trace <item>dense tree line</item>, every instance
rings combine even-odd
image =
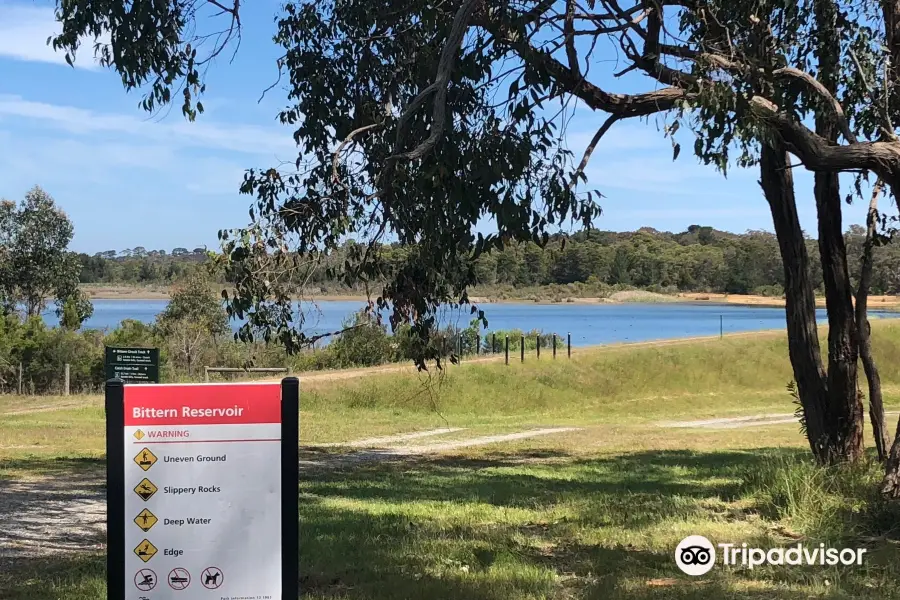
[[[77,255],[81,266],[80,283],[139,284],[171,284],[188,277],[197,270],[197,266],[206,262],[207,256],[205,248],[196,248],[192,251],[182,248],[175,248],[169,254],[164,250],[147,251],[142,247],[120,251],[110,250],[91,255],[83,253]]]
[[[774,234],[762,230],[736,234],[694,224],[681,233],[661,232],[648,227],[630,233],[593,230],[553,237],[544,248],[532,242],[508,244],[505,248],[481,256],[474,262],[478,285],[490,286],[499,285],[520,288],[555,284],[592,283],[667,291],[697,291],[745,294],[782,295],[784,276],[778,243]],[[135,249],[123,252],[108,251],[94,255],[79,254],[82,283],[171,284],[210,264],[203,247],[190,251],[178,247],[170,252]],[[889,244],[875,248],[871,292],[878,294],[900,294],[900,247]],[[343,262],[354,245],[351,241],[325,258],[321,267],[304,276],[304,282],[326,288],[336,282],[328,278],[327,267]],[[845,236],[855,281],[866,232],[861,226],[850,226]],[[379,248],[387,266],[402,264],[410,251],[396,244]],[[810,277],[822,289],[821,263],[812,260]],[[807,239],[808,253],[816,252],[816,239]],[[223,276],[213,271],[212,278],[224,284]]]

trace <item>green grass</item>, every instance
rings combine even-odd
[[[789,413],[794,409],[785,387],[791,376],[784,333],[758,333],[692,343],[577,349],[571,359],[528,356],[524,365],[513,360],[509,366],[496,362],[450,366],[442,373],[391,373],[346,380],[301,382],[301,438],[304,443],[334,442],[417,429],[446,426],[467,427],[486,433],[531,425],[643,425],[663,420],[683,420],[768,412]],[[65,447],[66,455],[95,456],[103,450],[102,401],[100,397],[26,399],[0,396],[0,458],[25,454],[52,455]],[[890,406],[900,405],[900,324],[874,321],[874,350],[885,386],[886,403]],[[11,411],[49,405],[55,402],[82,403],[82,407],[51,412],[6,416]]]
[[[674,546],[686,535],[700,533],[717,542],[744,542],[765,547],[795,542],[798,534],[809,544],[836,539],[803,529],[792,531],[774,528],[787,506],[763,494],[793,470],[806,471],[800,451],[760,448],[736,452],[655,451],[580,458],[557,452],[532,452],[529,457],[494,454],[477,458],[455,457],[396,464],[369,464],[352,470],[310,473],[303,477],[300,489],[301,558],[299,572],[304,599],[401,600],[416,598],[443,599],[602,599],[619,600],[765,598],[788,600],[814,598],[900,598],[895,582],[900,573],[900,553],[890,541],[837,537],[852,548],[863,542],[870,549],[866,567],[767,567],[741,571],[720,567],[698,580],[679,574],[671,558]],[[95,600],[103,597],[103,562],[101,556],[86,556],[67,561],[34,561],[0,575],[0,588],[10,600]],[[867,500],[839,512],[827,511],[829,528],[843,522],[852,534],[869,533],[877,522],[897,522],[898,514]],[[817,485],[817,498],[835,500],[842,490]],[[869,466],[850,479],[858,483],[871,480],[875,471]],[[786,472],[768,465],[801,465]]]
[[[869,463],[850,469],[820,470],[808,461],[805,443],[795,424],[728,430],[660,428],[656,422],[768,412],[791,413],[793,408],[784,387],[790,377],[784,334],[758,334],[697,343],[578,351],[572,360],[530,360],[525,364],[469,364],[451,368],[437,379],[397,373],[348,380],[303,383],[301,435],[305,443],[335,441],[447,425],[471,428],[464,435],[525,429],[529,426],[577,424],[582,431],[394,463],[370,463],[342,469],[302,471],[300,491],[301,558],[298,572],[304,600],[507,599],[589,600],[736,599],[899,599],[900,555],[897,544],[900,511],[883,503],[874,492],[880,469]],[[68,398],[82,407],[4,417],[0,421],[0,481],[102,468],[102,410],[99,398]],[[748,571],[719,567],[699,579],[681,575],[671,558],[675,545],[688,534],[702,534],[717,542],[745,542],[763,547],[819,541],[869,549],[864,567],[765,567]],[[12,600],[100,600],[105,598],[103,557],[87,554],[66,560],[26,559],[0,571],[0,598]],[[900,405],[900,325],[873,323],[875,350],[892,406]],[[63,400],[0,398],[0,415]]]
[[[794,408],[785,386],[792,379],[784,333],[761,333],[693,343],[635,347],[624,346],[576,351],[571,360],[527,357],[524,364],[514,361],[508,366],[491,362],[451,367],[443,374],[402,375],[303,385],[302,406],[310,414],[309,440],[320,441],[332,434],[347,440],[359,433],[353,423],[379,421],[378,414],[396,420],[431,425],[446,423],[457,426],[535,423],[544,422],[586,424],[636,424],[667,420],[773,412],[790,413]],[[874,352],[882,375],[888,404],[900,404],[900,325],[884,321],[873,323]],[[326,422],[333,415],[340,415],[345,429],[341,434],[318,424],[320,414]]]

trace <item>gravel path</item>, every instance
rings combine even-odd
[[[462,428],[442,428],[431,430],[391,436],[369,438],[350,442],[321,444],[320,447],[338,447],[361,448],[371,448],[394,443],[457,432],[465,430]]]
[[[19,559],[82,551],[102,549],[105,541],[105,484],[100,473],[95,472],[25,480],[0,480],[0,572],[8,561]]]
[[[705,420],[665,422],[657,423],[657,426],[667,428],[693,428],[716,429],[733,429],[766,426],[798,422],[797,418],[794,414],[786,413],[780,414],[761,414],[741,417],[712,419]],[[896,416],[900,413],[893,411],[887,411],[885,416]]]

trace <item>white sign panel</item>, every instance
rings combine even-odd
[[[280,384],[265,385],[192,385],[126,386],[124,395],[125,495],[125,598],[137,600],[282,600],[281,438],[282,434]]]

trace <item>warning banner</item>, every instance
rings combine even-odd
[[[281,409],[280,398],[272,393],[273,384],[216,385],[195,386],[185,385],[167,385],[163,394],[155,386],[128,386],[125,392],[125,426],[205,425],[251,424],[276,424],[281,422]]]

